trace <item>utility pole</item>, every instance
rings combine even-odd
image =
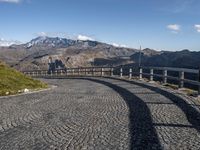
[[[140,45],[139,59],[139,63],[138,61],[139,67],[140,69],[141,66],[141,53],[142,49]]]

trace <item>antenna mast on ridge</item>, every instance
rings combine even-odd
[[[139,67],[141,67],[141,51],[142,49],[140,45],[139,59],[139,63],[138,61]]]

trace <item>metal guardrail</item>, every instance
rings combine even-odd
[[[183,88],[184,87],[184,83],[187,83],[198,86],[198,93],[200,96],[200,70],[190,69],[181,68],[161,67],[144,67],[136,68],[122,66],[118,67],[85,67],[75,68],[59,69],[54,72],[48,72],[48,70],[35,70],[22,72],[25,74],[34,77],[54,76],[110,76],[117,75],[121,77],[128,76],[130,80],[135,74],[139,76],[139,80],[143,78],[143,76],[148,76],[150,81],[154,81],[154,77],[157,77],[162,78],[162,83],[165,84],[168,82],[168,79],[175,80],[179,82],[179,88]],[[198,80],[185,79],[185,73],[189,73],[198,75]],[[168,72],[178,72],[179,75],[175,77],[174,76],[170,76],[169,77]],[[159,74],[155,74],[154,71],[160,71],[163,73]],[[144,72],[146,69],[149,73]],[[118,72],[115,71],[118,70]]]
[[[36,70],[24,71],[23,73],[30,76],[35,77],[53,76],[103,76],[107,75],[108,76],[112,76],[113,74],[113,72],[114,68],[110,67],[83,67],[79,68],[72,68],[62,69],[58,69],[53,72],[52,71],[50,72],[47,70]]]
[[[167,81],[168,79],[175,80],[179,82],[179,88],[183,88],[184,87],[184,83],[187,83],[198,86],[198,94],[200,94],[200,70],[191,69],[179,68],[162,67],[143,67],[139,68],[139,78],[142,79],[142,76],[145,75],[149,76],[151,82],[152,81],[153,81],[155,76],[163,78],[162,81],[164,84],[168,82]],[[185,73],[196,74],[198,76],[198,80],[185,79]],[[169,74],[167,73],[171,71],[172,72],[178,72],[179,75],[176,77],[167,75]],[[159,71],[157,70],[162,71],[162,74],[154,74],[154,71]],[[149,73],[143,73],[143,70],[148,70],[151,72]]]

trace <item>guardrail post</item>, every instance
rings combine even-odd
[[[150,69],[150,81],[153,81],[153,76],[154,70],[152,69]]]
[[[61,70],[61,75],[64,75],[64,70],[65,69]]]
[[[120,77],[123,77],[123,70],[124,69],[120,68]]]
[[[129,71],[129,79],[132,79],[132,68],[130,68]]]
[[[96,75],[95,74],[95,68],[92,68],[92,76]]]
[[[111,68],[111,74],[109,75],[113,76],[113,72],[114,70],[115,69]]]
[[[143,69],[141,68],[139,68],[139,79],[142,79],[143,71]]]
[[[56,77],[58,74],[58,70],[55,71]]]
[[[167,70],[163,70],[163,84],[166,84],[167,82]]]
[[[78,68],[78,75],[80,75],[80,68]]]
[[[198,95],[200,95],[200,68],[199,70],[198,79],[199,83],[198,90]]]
[[[185,72],[181,71],[179,73],[179,88],[183,88],[184,86],[184,80],[183,82],[184,78],[184,73]]]
[[[101,76],[104,76],[104,68],[101,68]]]

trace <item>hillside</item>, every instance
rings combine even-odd
[[[147,54],[142,52],[141,58],[143,67],[144,66],[150,66],[167,67],[175,67],[184,68],[199,69],[200,65],[200,52],[194,52],[187,50],[184,50],[175,52],[164,51],[160,52],[151,54],[152,55],[147,55]],[[136,53],[131,56],[131,60],[134,61],[138,62],[139,54],[140,53]]]
[[[15,70],[10,68],[1,62],[0,63],[0,96],[6,95],[10,95],[20,93],[25,89],[35,90],[45,88],[47,87],[47,85],[37,80],[32,79]]]
[[[138,66],[138,64],[140,53],[138,49],[128,48],[122,47],[118,47],[108,44],[96,41],[91,41],[87,40],[85,41],[68,39],[56,37],[55,38],[49,37],[38,37],[25,44],[15,45],[7,47],[0,47],[0,60],[2,60],[12,67],[16,69],[21,71],[25,70],[46,69],[48,68],[49,57],[51,57],[55,60],[57,59],[62,61],[63,64],[67,67],[89,67],[94,65],[97,66],[113,66],[124,65],[129,64],[134,66]],[[175,52],[169,51],[158,51],[151,49],[147,48],[141,51],[141,62],[143,66],[159,66],[172,67],[195,68],[199,68],[200,64],[200,52],[193,52],[188,50],[184,50]]]
[[[112,45],[96,41],[91,41],[87,40],[87,41],[74,40],[62,38],[42,37],[38,37],[25,44],[18,45],[14,45],[7,47],[0,47],[0,60],[4,61],[11,66],[19,70],[42,69],[48,69],[48,60],[51,56],[54,60],[57,59],[62,60],[63,63],[68,67],[89,66],[93,66],[95,58],[109,59],[115,57],[125,56],[129,56],[133,54],[139,50],[121,47],[116,47]]]

